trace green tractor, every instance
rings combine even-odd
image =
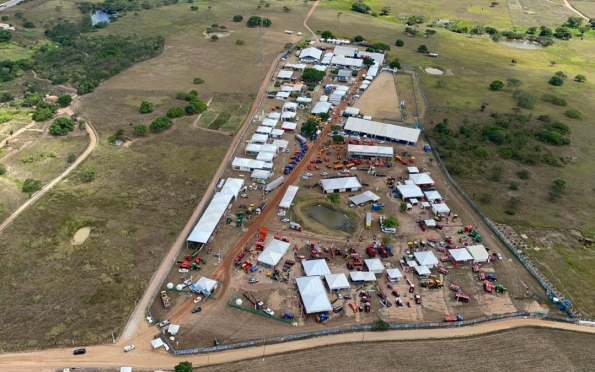
[[[232,223],[233,222],[233,218],[230,216],[229,215],[226,219],[226,224],[228,224],[228,225]]]
[[[201,266],[195,262],[192,262],[191,267],[192,270],[201,270]]]
[[[499,285],[496,285],[495,289],[497,293],[507,293],[507,291],[508,291],[506,287],[501,284],[497,284]]]

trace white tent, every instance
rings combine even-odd
[[[275,154],[278,153],[279,149],[275,144],[265,144],[261,146],[260,152],[270,152]]]
[[[252,172],[251,177],[254,180],[267,180],[272,176],[271,172],[267,170],[263,170],[257,169]]]
[[[424,223],[427,225],[425,226],[431,227],[435,227],[436,225],[436,221],[433,219],[426,219],[428,220],[424,220]]]
[[[438,203],[436,204],[432,204],[432,210],[435,215],[438,215],[443,213],[445,214],[450,212],[450,210],[448,206],[444,203]]]
[[[373,272],[355,271],[353,271],[349,273],[351,278],[352,282],[372,282],[378,280]]]
[[[331,274],[331,272],[325,259],[315,259],[311,260],[303,260],[302,265],[306,276],[318,276],[323,277],[323,276]]]
[[[264,162],[253,159],[235,157],[232,163],[232,169],[237,170],[249,172],[247,171],[252,171],[255,169],[263,169],[264,165]]]
[[[154,349],[164,346],[164,344],[161,338],[156,338],[151,341],[151,344]]]
[[[276,126],[278,122],[279,121],[275,120],[268,118],[270,119],[267,119],[263,120],[262,125],[265,126],[273,128],[276,127]]]
[[[296,99],[296,101],[299,103],[311,103],[313,99],[305,96],[301,96]]]
[[[170,324],[168,328],[168,333],[170,333],[172,335],[176,335],[179,331],[180,325],[174,324]]]
[[[354,197],[349,197],[348,201],[356,205],[361,205],[367,202],[371,202],[376,201],[380,199],[377,195],[370,191],[366,191],[361,194],[353,196]]]
[[[350,289],[350,285],[344,273],[339,273],[341,274],[331,274],[325,275],[325,278],[329,289],[333,290]]]
[[[291,122],[286,122],[288,121],[284,122],[283,123],[281,129],[283,129],[285,131],[294,131],[297,127],[297,123]]]
[[[457,249],[453,249],[449,250],[449,253],[452,258],[455,262],[464,262],[471,261],[474,259],[473,258],[469,252],[464,248],[461,248]]]
[[[290,245],[290,243],[275,239],[272,239],[266,246],[264,250],[258,258],[258,262],[263,265],[267,266],[271,268],[278,264],[288,250]]]
[[[204,293],[205,291],[210,294],[214,292],[217,288],[218,284],[217,281],[206,277],[201,277],[195,284],[196,287],[201,289],[200,290]]]
[[[262,145],[260,144],[247,144],[245,151],[245,154],[250,155],[256,155],[260,152]]]
[[[267,142],[268,140],[268,135],[264,134],[254,134],[250,140],[250,143],[256,143],[263,144]]]
[[[322,65],[315,65],[312,67],[318,71],[323,71],[323,72],[327,70],[328,68],[328,66]],[[329,61],[330,63],[330,59],[329,57]]]
[[[269,135],[273,129],[272,127],[264,126],[260,126],[256,129],[255,133]]]
[[[293,71],[289,70],[282,70],[278,72],[277,78],[282,79],[291,79],[293,75]]]
[[[327,296],[325,287],[320,277],[318,276],[309,276],[304,277],[299,277],[295,279],[307,314],[322,312],[332,310],[332,306]]]
[[[222,217],[225,213],[233,197],[230,193],[223,194],[220,192],[215,195],[192,231],[187,240],[188,242],[207,243]]]
[[[416,167],[407,167],[407,169],[409,173],[410,174],[419,173],[419,169]]]
[[[295,117],[298,115],[294,112],[288,111],[286,111],[281,114],[281,118],[284,120],[296,118]]]
[[[441,200],[443,199],[441,195],[438,191],[428,191],[424,192],[426,198],[429,202],[434,203],[435,200]]]
[[[417,266],[414,268],[418,276],[422,277],[431,275],[431,271],[430,270],[427,266],[423,265],[424,266]]]
[[[362,186],[357,177],[345,177],[341,178],[324,179],[319,182],[322,188],[324,193],[342,192],[351,191],[359,191]]]
[[[320,49],[312,47],[311,47],[303,49],[300,53],[299,56],[300,61],[304,60],[302,61],[312,62],[320,60],[321,57],[323,52]]]
[[[298,109],[298,104],[294,102],[285,102],[283,106],[282,107],[282,111],[289,111],[293,112]]]
[[[419,187],[415,185],[397,185],[397,190],[401,193],[403,201],[408,199],[413,198],[423,197],[423,193]]]
[[[328,100],[329,96],[323,95],[319,98],[319,102],[328,102]]]
[[[261,151],[256,158],[257,160],[265,162],[272,162],[275,157],[275,155],[274,153]]]
[[[411,144],[415,144],[417,141],[421,132],[417,129],[405,127],[351,117],[347,119],[344,129],[347,134],[365,134],[374,137],[384,138],[391,141],[402,142]]]
[[[428,202],[421,202],[420,205],[422,209],[429,208],[431,207],[431,204]]]
[[[365,259],[364,262],[369,271],[374,273],[375,274],[380,274],[382,273],[384,269],[384,265],[383,265],[381,260],[377,258],[373,258],[371,259]]]
[[[299,187],[297,186],[289,185],[279,205],[280,209],[281,208],[289,209],[299,189]]]
[[[272,145],[276,146],[280,151],[285,151],[285,149],[287,149],[289,142],[290,141],[279,139],[277,139],[273,141]]]
[[[131,372],[133,371],[132,368],[133,367],[120,367],[120,371],[118,372]]]
[[[330,102],[326,102],[318,101],[312,109],[311,113],[314,114],[328,113],[328,112],[331,108],[332,104]]]
[[[377,66],[374,66],[370,67],[367,73],[367,76],[376,77],[378,73],[378,68]]]
[[[285,132],[283,129],[273,129],[271,132],[271,137],[274,138],[282,138]]]
[[[359,115],[360,111],[360,109],[353,107],[346,107],[344,111],[344,116],[355,116]]]
[[[221,194],[228,194],[232,195],[234,199],[237,199],[239,195],[240,191],[244,185],[244,180],[240,178],[228,178],[224,186],[221,191]]]
[[[268,115],[269,119],[274,120],[276,122],[281,118],[281,114],[277,112],[270,112]]]
[[[401,280],[403,276],[399,269],[395,268],[391,268],[393,269],[388,269],[386,270],[387,274],[387,278],[392,282]]]
[[[354,155],[358,156],[381,157],[388,157],[392,158],[394,155],[394,151],[393,147],[382,146],[378,146],[360,145],[349,144],[347,152]]]
[[[419,264],[421,266],[427,266],[428,268],[432,268],[436,266],[438,264],[438,260],[431,251],[422,251],[420,252],[414,252],[414,256],[416,260]]]
[[[282,66],[285,68],[294,70],[303,71],[307,66],[308,65],[302,64],[295,64],[289,63]]]
[[[467,249],[469,253],[473,256],[473,259],[475,263],[481,263],[488,262],[489,258],[489,255],[487,251],[483,245],[474,245],[472,246],[468,246]]]
[[[358,69],[362,67],[363,61],[362,59],[349,58],[344,56],[336,55],[331,59],[331,64],[337,66],[349,68]]]
[[[413,181],[416,185],[433,185],[434,181],[429,174],[425,173],[418,173],[414,174],[409,174],[409,179]]]
[[[277,93],[275,97],[277,100],[281,100],[282,101],[290,97],[290,92],[285,91],[281,91]]]

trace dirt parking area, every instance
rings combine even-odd
[[[399,105],[399,100],[396,89],[395,76],[389,72],[381,72],[371,84],[366,91],[360,93],[361,97],[353,106],[360,109],[362,115],[369,115],[375,120],[381,121],[384,118],[400,118]]]

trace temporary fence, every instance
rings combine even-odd
[[[175,350],[163,332],[161,332],[163,340],[168,346],[171,352],[175,355],[202,354],[250,347],[254,347],[293,341],[331,335],[360,332],[381,331],[373,325],[359,325],[339,328],[333,328],[317,331],[286,335],[276,337],[259,339],[238,343],[210,347]],[[495,320],[520,317],[534,317],[541,318],[545,320],[577,324],[577,320],[558,316],[551,316],[544,313],[536,312],[516,312],[496,315],[456,322],[439,322],[417,323],[410,323],[404,324],[400,323],[390,324],[390,330],[424,329],[449,328],[453,328],[465,326],[470,326]]]
[[[235,302],[238,298],[237,296],[233,296],[231,300],[228,303],[229,306],[261,316],[273,320],[278,321],[292,325],[296,322],[293,320],[289,320],[284,318],[271,316],[267,314],[263,311],[258,311],[251,308],[246,307],[239,305],[238,306]]]
[[[419,79],[418,68],[414,66],[402,65],[402,69],[398,72],[409,75],[412,79],[412,86],[413,84],[413,78],[417,84],[419,91],[424,103],[427,108],[436,109],[456,109],[456,106],[446,105],[431,105],[428,100],[424,90],[423,90],[420,78]],[[404,72],[406,71],[411,71],[412,73]],[[415,97],[415,87],[414,89],[414,99]],[[417,104],[417,99],[416,102]]]

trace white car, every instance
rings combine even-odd
[[[310,177],[314,176],[313,175],[312,173],[306,173],[305,176]]]
[[[321,176],[326,176],[329,174],[327,172],[323,172],[322,171]]]
[[[264,312],[270,316],[274,316],[274,311],[269,308],[267,308],[263,310]]]
[[[282,217],[281,222],[286,223],[291,221],[287,218],[283,218]]]
[[[278,213],[278,216],[282,217],[286,216],[286,212],[284,211],[282,211]]]
[[[199,297],[195,298],[193,302],[196,304],[200,302],[202,299],[202,297],[198,296]]]
[[[502,255],[500,253],[496,253],[497,258],[500,260],[502,260]]]
[[[184,274],[189,272],[188,269],[182,268],[181,267],[178,271],[180,272],[178,273],[184,273]]]
[[[135,346],[133,345],[129,345],[124,347],[124,351],[127,352],[134,350]]]

